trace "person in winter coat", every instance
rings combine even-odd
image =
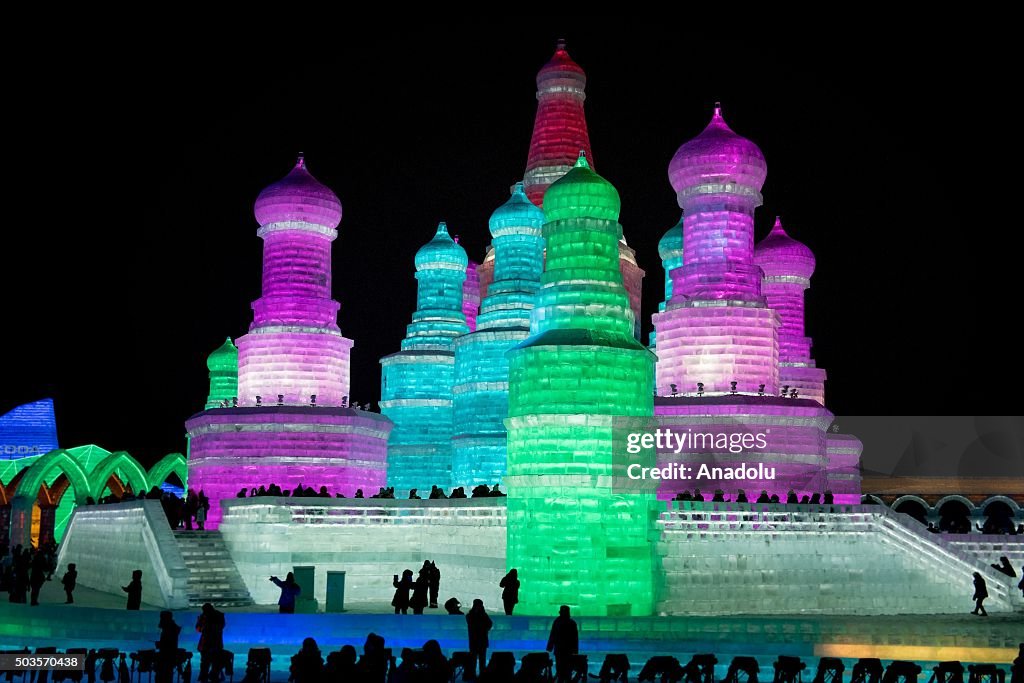
[[[503,589],[502,594],[502,599],[504,606],[505,615],[512,615],[514,607],[518,602],[518,598],[520,585],[516,569],[512,568],[500,581],[499,586]]]
[[[482,674],[486,665],[486,653],[489,646],[489,639],[488,634],[492,627],[492,621],[484,608],[482,600],[475,599],[471,608],[466,615],[468,634],[468,648],[473,661],[474,671],[477,667],[477,660],[479,664],[479,673]],[[469,672],[475,677],[475,673]]]
[[[413,588],[412,571],[408,569],[405,569],[400,580],[396,574],[393,580],[393,584],[396,589],[393,599],[391,603],[395,610],[395,614],[407,614],[410,600],[410,592]]]
[[[270,581],[274,583],[282,590],[278,602],[280,614],[293,614],[295,610],[295,605],[296,599],[301,593],[301,587],[295,582],[293,573],[289,571],[284,582],[275,576],[270,576]]]

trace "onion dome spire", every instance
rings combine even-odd
[[[342,217],[342,204],[333,191],[321,183],[309,173],[303,155],[299,154],[295,166],[284,178],[265,188],[259,195],[255,203],[254,210],[257,221],[263,226],[273,223],[292,222],[303,222],[332,229],[337,227]]]

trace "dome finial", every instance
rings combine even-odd
[[[565,51],[567,44],[565,38],[559,38],[556,42],[556,51]]]
[[[771,232],[777,234],[785,234],[784,228],[781,220],[781,216],[777,215]]]
[[[297,158],[296,164],[296,168],[305,168],[304,154],[303,152],[299,152]]]
[[[722,118],[722,109],[720,101],[716,101],[714,105],[713,118]]]
[[[581,149],[579,153],[578,159],[574,167],[577,168],[590,168],[587,158],[585,150]]]
[[[440,221],[437,230],[436,235],[448,235],[447,226],[445,221]]]

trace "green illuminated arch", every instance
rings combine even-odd
[[[131,455],[124,451],[118,451],[108,456],[98,463],[88,477],[91,484],[90,489],[92,496],[97,500],[101,497],[111,475],[117,473],[122,482],[131,485],[135,493],[146,493],[149,489],[147,476],[145,470]]]
[[[64,449],[57,449],[42,456],[25,470],[15,490],[15,497],[34,501],[38,496],[40,488],[54,471],[62,472],[67,477],[74,492],[76,502],[83,503],[90,494],[90,488],[87,474],[77,459]]]
[[[188,471],[185,457],[180,453],[170,453],[153,465],[148,474],[147,479],[149,486],[161,486],[172,473],[176,474],[180,480],[183,486],[187,486]]]

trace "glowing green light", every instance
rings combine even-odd
[[[640,425],[653,415],[653,355],[633,338],[633,317],[619,267],[618,244],[623,231],[617,221],[620,203],[616,188],[592,171],[582,155],[576,166],[545,193],[547,263],[531,320],[531,337],[509,352],[510,376],[508,434],[508,564],[518,569],[522,583],[520,611],[531,614],[555,614],[562,603],[582,615],[640,615],[653,613],[653,555],[656,509],[653,494],[619,494],[612,489],[613,416],[633,417]]]

